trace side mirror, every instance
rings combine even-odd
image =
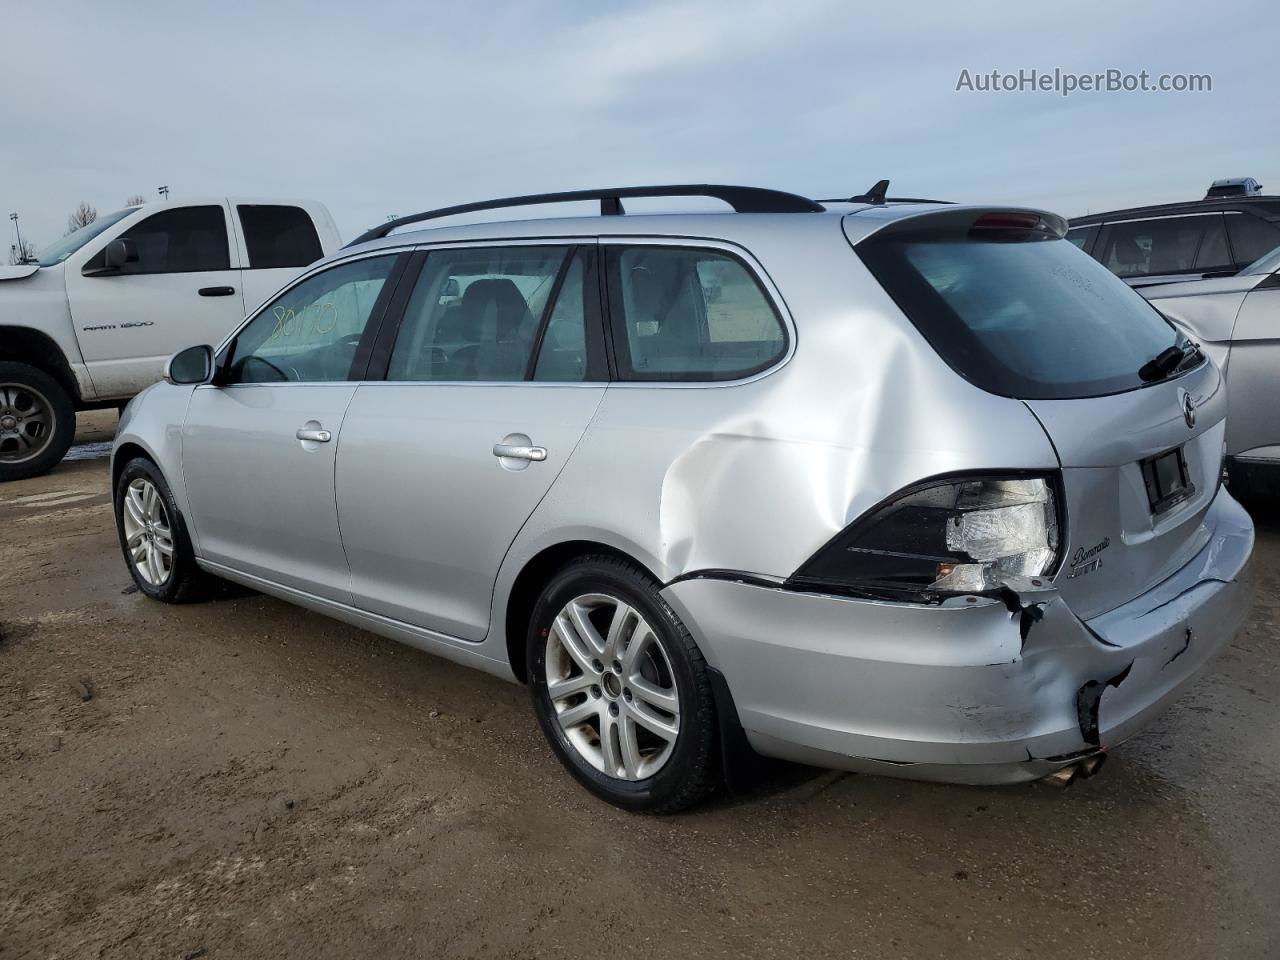
[[[460,289],[459,284],[456,278],[450,277],[444,283],[441,288],[440,297],[452,297],[457,298],[460,294]]]
[[[165,365],[163,377],[166,382],[173,385],[195,385],[207,383],[212,379],[214,368],[214,349],[206,344],[187,348],[174,354]]]
[[[110,241],[99,254],[89,261],[82,270],[83,276],[112,276],[120,274],[127,264],[138,262],[139,257],[136,245],[131,239],[121,238]]]
[[[104,250],[105,264],[107,268],[119,271],[129,264],[138,262],[139,258],[136,245],[132,240],[125,238],[119,238],[109,242]]]

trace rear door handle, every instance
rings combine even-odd
[[[229,296],[235,294],[235,288],[231,286],[213,286],[201,288],[197,291],[200,296],[207,297],[216,297]]]
[[[524,460],[538,462],[545,461],[547,456],[547,449],[539,446],[498,443],[493,446],[492,452],[495,457]]]
[[[296,432],[296,438],[301,441],[309,441],[323,443],[330,442],[332,436],[330,431],[323,429],[313,429],[305,428],[299,428]]]

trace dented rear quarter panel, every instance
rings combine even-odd
[[[830,231],[826,242],[797,244],[783,231],[760,231],[738,248],[756,267],[789,327],[793,348],[779,365],[745,382],[697,385],[612,383],[568,464],[513,544],[497,587],[498,599],[526,561],[547,546],[570,539],[597,540],[635,556],[663,583],[699,570],[725,569],[784,579],[861,513],[902,487],[926,477],[971,469],[1054,469],[1058,462],[1042,428],[1021,402],[988,394],[963,380],[937,356],[858,261],[836,218],[814,218],[811,229]]]

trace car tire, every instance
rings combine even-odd
[[[71,445],[75,432],[75,410],[70,396],[59,382],[39,368],[21,362],[3,361],[0,365],[0,482],[25,479],[45,473],[62,460]]]
[[[614,805],[633,811],[671,813],[698,802],[718,785],[715,753],[717,717],[706,662],[686,627],[659,594],[660,585],[634,563],[609,555],[590,555],[570,562],[549,580],[534,607],[527,638],[527,668],[532,700],[539,725],[561,763],[584,787]]]
[[[150,598],[168,603],[184,603],[205,598],[214,579],[198,567],[184,521],[169,487],[157,466],[149,459],[138,457],[129,461],[121,472],[116,484],[113,501],[119,543],[130,573],[139,590]]]

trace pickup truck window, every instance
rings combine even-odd
[[[297,206],[254,204],[237,206],[246,242],[250,269],[292,268],[305,266],[323,257],[323,251],[314,225],[309,215]]]
[[[230,269],[228,239],[224,210],[221,206],[208,205],[168,209],[157,213],[128,228],[119,238],[133,241],[137,248],[138,260],[125,266],[120,272],[125,275],[226,271]],[[86,264],[87,269],[100,266],[105,262],[105,252],[100,252]]]
[[[127,208],[98,218],[68,235],[41,251],[37,258],[41,267],[49,267],[61,263],[95,237],[108,228],[134,212],[136,208]]]

